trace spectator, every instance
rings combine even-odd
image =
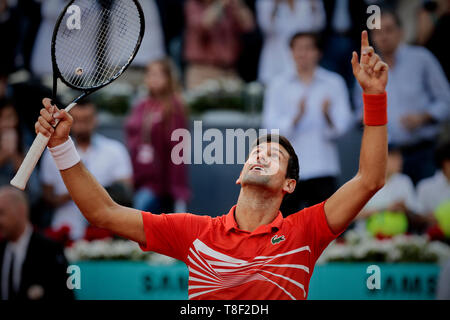
[[[427,49],[402,43],[402,28],[399,19],[394,12],[385,10],[381,16],[381,29],[372,31],[373,41],[383,58],[390,65],[389,78],[387,90],[389,104],[388,113],[389,122],[388,126],[390,143],[401,146],[404,162],[403,172],[410,176],[415,185],[420,180],[434,174],[435,168],[433,160],[433,152],[440,128],[440,124],[448,118],[450,108],[450,89],[449,84],[441,67],[436,59]],[[354,97],[358,107],[363,107],[360,95],[361,89],[357,85]]]
[[[189,191],[186,168],[183,164],[175,165],[171,159],[171,152],[176,143],[171,141],[172,132],[179,128],[187,128],[187,122],[183,104],[179,95],[179,86],[173,72],[173,68],[169,60],[163,59],[149,64],[147,69],[146,82],[150,95],[136,105],[126,123],[127,143],[131,156],[134,170],[135,207],[141,210],[156,213],[177,211],[185,212],[185,204],[189,197]]]
[[[376,193],[366,205],[357,217],[356,230],[365,230],[372,222],[372,230],[370,230],[374,235],[379,232],[386,236],[392,231],[395,233],[403,233],[408,230],[401,227],[407,227],[408,217],[412,216],[418,212],[417,198],[414,186],[409,176],[402,174],[402,165],[403,161],[401,152],[396,146],[390,145],[389,148],[386,175],[386,182],[383,188]],[[403,226],[387,225],[389,219],[393,216],[391,212],[395,213],[393,218],[395,223],[401,222],[399,224],[405,223]]]
[[[19,122],[19,117],[12,101],[5,98],[0,98],[0,185],[8,185],[10,181],[14,176],[21,164],[28,147],[24,141],[24,130]],[[35,204],[38,200],[40,196],[39,185],[37,174],[33,173],[30,178],[27,188],[27,192],[31,203]]]
[[[0,235],[3,239],[0,243],[0,295],[3,300],[72,300],[74,296],[72,291],[66,287],[68,265],[62,249],[59,245],[47,239],[35,232],[29,220],[29,206],[24,193],[9,186],[0,187]]]
[[[343,134],[351,125],[352,119],[348,94],[345,82],[340,75],[326,70],[318,65],[321,54],[320,40],[317,34],[305,33],[298,33],[293,36],[290,45],[296,68],[288,71],[275,78],[268,87],[264,103],[263,118],[263,127],[269,129],[279,129],[281,134],[285,136],[290,140],[301,160],[300,179],[296,189],[281,211],[286,215],[298,210],[303,206],[311,206],[328,198],[337,188],[337,178],[340,173],[339,158],[336,142],[336,138]]]
[[[72,135],[76,144],[77,150],[85,166],[88,167],[95,177],[104,187],[114,189],[116,185],[122,185],[124,190],[131,188],[132,170],[131,162],[126,148],[119,142],[95,133],[97,122],[96,108],[93,103],[86,99],[79,102],[77,106],[71,111],[74,121],[72,129]],[[77,240],[84,236],[87,223],[70,197],[57,168],[49,152],[47,150],[43,156],[40,173],[43,186],[43,196],[47,203],[55,210],[51,225],[52,229],[58,229],[64,226],[70,226],[70,236],[72,240]]]
[[[417,185],[418,199],[422,212],[432,219],[438,207],[446,202],[450,202],[450,141],[442,144],[436,149],[435,156],[437,165],[439,169],[433,176],[423,180]]]
[[[320,32],[325,26],[325,12],[323,6],[322,0],[258,0],[256,5],[257,21],[263,34],[264,42],[260,57],[259,72],[258,80],[267,85],[271,79],[287,70],[293,69],[294,65],[289,47],[289,40],[296,32]]]
[[[187,64],[185,84],[188,89],[194,88],[203,82],[208,79],[225,77],[230,78],[237,78],[236,67],[236,63],[239,57],[241,45],[240,41],[240,37],[243,32],[251,31],[254,27],[254,21],[252,13],[241,0],[187,0],[185,8],[186,29],[185,32],[185,49],[184,56]]]

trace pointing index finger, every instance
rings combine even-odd
[[[368,35],[367,31],[365,30],[364,30],[361,35],[361,51],[362,53],[364,49],[369,46]]]

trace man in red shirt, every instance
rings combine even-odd
[[[119,235],[138,242],[143,250],[152,250],[185,261],[189,270],[189,299],[307,299],[309,282],[316,260],[329,243],[343,232],[372,196],[384,185],[387,159],[386,98],[387,66],[369,45],[367,31],[362,34],[361,61],[354,51],[352,62],[354,74],[364,92],[365,111],[364,116],[365,127],[362,141],[359,172],[325,202],[295,213],[284,220],[279,209],[284,196],[294,191],[298,177],[298,160],[290,143],[284,137],[272,136],[260,138],[252,149],[237,181],[242,187],[237,203],[228,214],[215,218],[190,214],[172,214],[156,215],[121,206],[115,203],[80,162],[68,136],[72,122],[70,115],[54,106],[46,98],[35,130],[51,137],[48,145],[71,196],[83,214],[91,224],[108,229]],[[56,119],[62,120],[55,130],[49,125]]]

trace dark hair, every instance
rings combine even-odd
[[[295,179],[297,183],[299,179],[299,162],[298,157],[293,147],[287,138],[283,136],[275,134],[266,134],[268,135],[263,135],[258,138],[253,145],[252,148],[263,143],[275,142],[281,145],[288,153],[290,157],[289,157],[286,174],[286,178]]]
[[[319,51],[323,51],[323,41],[322,36],[320,33],[312,32],[298,32],[291,36],[291,37],[289,41],[290,48],[292,48],[295,41],[296,40],[301,37],[308,37],[312,38],[315,46]]]
[[[440,168],[442,167],[442,163],[446,160],[450,160],[450,141],[446,141],[437,146],[437,147],[435,150],[435,159],[436,165]]]

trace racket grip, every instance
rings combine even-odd
[[[38,133],[30,148],[25,157],[19,169],[14,177],[10,182],[11,185],[19,189],[24,190],[29,179],[37,163],[45,149],[47,145],[50,138]]]

